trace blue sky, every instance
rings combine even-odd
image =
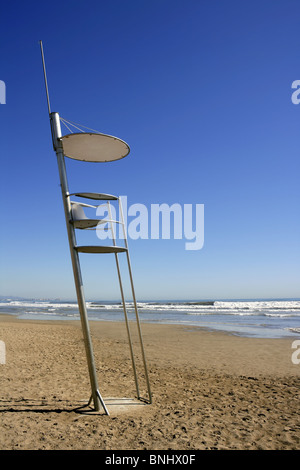
[[[297,0],[255,0],[251,2],[211,0],[165,0],[57,1],[50,2],[22,1],[7,2],[1,11],[0,77],[6,84],[6,105],[0,105],[1,138],[0,142],[1,166],[0,294],[39,298],[75,298],[75,294],[55,155],[52,148],[39,45],[39,39],[43,41],[50,92],[51,108],[65,118],[123,139],[131,146],[128,158],[107,165],[67,161],[70,190],[96,191],[128,196],[128,204],[141,203],[149,207],[153,203],[205,204],[204,247],[198,251],[184,250],[184,240],[129,240],[136,291],[138,299],[191,299],[300,297],[300,187],[299,183],[300,107],[291,102],[292,82],[300,79],[299,60],[300,39],[299,28],[300,5]],[[90,299],[119,299],[119,293],[113,257],[81,255],[86,297]]]

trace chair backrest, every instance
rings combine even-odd
[[[88,219],[88,218],[84,212],[84,211],[81,205],[75,202],[71,202],[71,204],[72,216],[73,220],[83,220]]]

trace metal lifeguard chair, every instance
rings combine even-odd
[[[60,122],[71,123],[62,119],[56,111],[51,113],[42,41],[40,42],[47,99],[53,146],[57,159],[65,218],[76,291],[86,353],[91,389],[91,397],[88,404],[93,401],[95,411],[100,411],[101,406],[108,416],[108,411],[99,389],[84,292],[80,264],[79,253],[89,253],[98,254],[109,253],[114,254],[117,268],[121,296],[127,332],[136,390],[138,399],[151,404],[152,399],[145,354],[134,286],[121,201],[119,197],[107,194],[82,192],[69,193],[65,162],[65,157],[86,162],[110,162],[126,157],[130,150],[126,142],[118,138],[104,134],[92,132],[84,132],[62,135]],[[135,315],[148,395],[147,399],[141,396],[140,391],[128,317],[126,306],[118,256],[121,252],[126,255]],[[112,232],[112,245],[77,245],[75,230],[85,230],[97,227],[100,223],[109,225]],[[94,207],[98,206],[70,200],[75,196],[81,200],[106,201],[109,217],[100,219],[92,219],[87,217],[84,212],[84,207]],[[117,246],[114,230],[114,223],[122,224],[124,239],[124,246]],[[110,202],[117,201],[119,205],[119,220],[112,220]]]

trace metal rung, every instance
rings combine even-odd
[[[89,193],[73,193],[68,195],[71,196],[75,196],[89,199],[100,200],[116,200],[120,199],[116,196],[106,194],[98,193],[93,193],[87,192]]]
[[[74,228],[79,229],[84,229],[96,227],[99,225],[103,225],[107,223],[122,223],[116,220],[104,219],[79,219],[77,220],[71,220],[70,223],[73,224]],[[110,229],[105,227],[106,231]]]
[[[76,204],[82,207],[86,207],[95,208],[97,209],[98,206],[84,203],[76,201],[70,201],[71,205],[74,204]]]
[[[80,220],[71,220],[70,223],[72,223],[75,228],[80,229],[85,229],[95,227],[100,223],[102,223],[101,220],[93,219],[84,219]]]
[[[77,252],[86,253],[115,253],[126,252],[127,248],[115,246],[76,246],[75,248]]]

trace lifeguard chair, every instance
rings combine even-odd
[[[78,192],[70,194],[68,186],[65,158],[69,158],[85,162],[112,162],[126,157],[130,151],[128,144],[119,138],[97,132],[85,132],[70,122],[60,117],[57,112],[51,112],[45,66],[42,42],[40,41],[47,98],[51,129],[53,146],[57,159],[66,225],[78,304],[86,352],[91,388],[91,397],[88,404],[93,401],[95,411],[101,411],[101,406],[107,415],[109,413],[99,389],[90,331],[79,258],[79,253],[102,254],[113,254],[115,259],[126,326],[136,390],[138,400],[151,403],[152,399],[146,360],[134,287],[128,246],[121,201],[118,196],[100,193]],[[141,397],[136,364],[131,335],[118,257],[121,253],[126,256],[139,341],[140,345],[148,397]],[[87,230],[97,227],[101,224],[106,224],[112,232],[112,245],[89,244],[77,245],[75,230]],[[86,201],[107,203],[109,217],[100,219],[87,217],[84,211],[85,207],[98,207]],[[117,246],[114,228],[114,224],[122,224],[124,246]],[[110,203],[115,200],[119,206],[119,220],[113,220]],[[72,125],[81,131],[62,135],[61,122],[65,124],[69,130]],[[71,200],[76,196],[80,201]]]

